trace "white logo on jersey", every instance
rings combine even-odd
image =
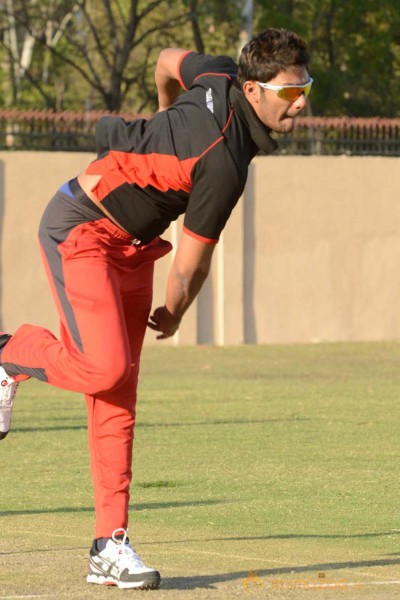
[[[213,113],[214,111],[213,99],[212,94],[212,90],[213,89],[209,88],[206,93],[206,105],[209,110]]]

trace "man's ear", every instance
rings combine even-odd
[[[257,84],[255,81],[245,81],[243,85],[243,92],[246,98],[250,103],[251,104],[258,104],[259,102],[261,89]]]

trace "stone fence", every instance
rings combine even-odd
[[[391,157],[272,156],[256,158],[252,164],[245,192],[233,213],[214,254],[212,272],[198,299],[189,310],[178,334],[171,340],[156,343],[171,344],[303,343],[325,341],[352,341],[400,339],[400,320],[398,313],[400,302],[400,172],[396,159]],[[43,208],[60,184],[79,173],[94,156],[86,153],[6,152],[0,153],[0,330],[11,332],[24,321],[44,325],[57,332],[58,321],[39,256],[36,232]],[[155,281],[154,306],[163,303],[167,275],[172,254],[157,262]],[[175,245],[179,237],[181,225],[178,221],[165,234]],[[148,330],[145,343],[155,343],[155,333]]]

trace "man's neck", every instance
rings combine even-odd
[[[246,98],[242,91],[237,85],[233,84],[230,90],[229,97],[231,103],[236,113],[245,123],[254,142],[258,149],[262,151],[266,154],[270,154],[276,150],[278,146],[276,142],[270,135],[270,129],[265,126],[258,117],[251,105]]]

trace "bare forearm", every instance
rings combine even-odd
[[[199,292],[209,272],[214,245],[206,244],[183,232],[182,234],[173,263],[171,267],[168,279],[165,304],[155,309],[149,319],[148,326],[155,331],[161,332],[156,339],[163,339],[173,336],[178,329],[183,316]]]
[[[172,265],[168,280],[165,305],[168,311],[177,318],[181,319],[184,314],[198,294],[208,274],[208,269],[198,270],[192,273],[183,273],[174,265]]]
[[[155,72],[155,80],[158,93],[159,110],[161,111],[170,107],[174,102],[180,93],[181,87],[179,79],[179,63],[182,56],[185,52],[185,50],[179,49],[165,49],[160,53]]]
[[[156,71],[156,84],[158,93],[158,97],[159,111],[165,110],[171,106],[179,95],[181,87],[178,81],[169,78],[160,74],[158,76]]]
[[[149,319],[148,326],[152,329],[161,333],[156,339],[164,339],[172,336],[179,328],[182,317],[200,290],[207,275],[206,271],[196,272],[191,276],[185,276],[172,266],[169,277],[167,286],[166,301],[165,305],[157,308]]]

